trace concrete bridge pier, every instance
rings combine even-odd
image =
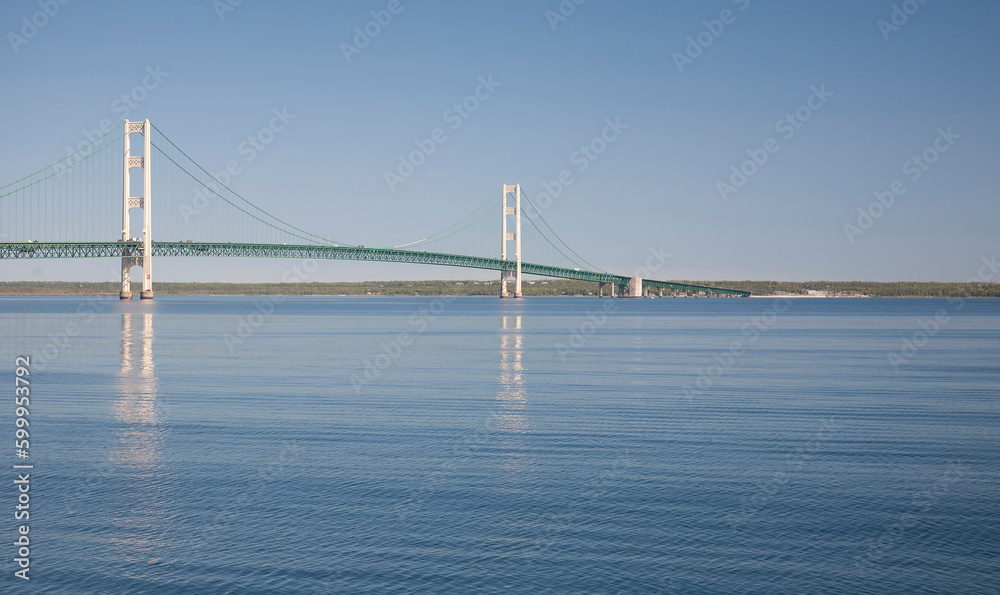
[[[637,298],[643,297],[643,291],[642,278],[637,276],[630,278],[629,286],[629,290],[628,297]]]

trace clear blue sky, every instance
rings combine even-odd
[[[363,245],[391,245],[424,237],[462,217],[505,183],[520,183],[533,197],[567,168],[575,180],[545,211],[546,219],[577,252],[604,269],[631,275],[653,246],[674,254],[656,277],[674,279],[966,280],[978,271],[981,258],[998,254],[1000,126],[1000,4],[986,0],[693,1],[677,2],[586,0],[560,21],[558,0],[488,2],[401,0],[397,13],[360,52],[345,58],[343,45],[391,2],[269,2],[246,0],[219,16],[221,2],[67,2],[24,44],[15,37],[46,2],[7,0],[0,7],[0,111],[0,182],[6,183],[55,160],[106,117],[121,122],[124,108],[115,100],[142,82],[148,67],[168,73],[129,114],[130,119],[149,118],[207,167],[221,168],[236,156],[241,141],[267,123],[276,107],[296,116],[231,184],[266,209],[319,234]],[[277,281],[288,261],[158,259],[154,265],[154,280]],[[483,272],[407,265],[323,262],[315,280],[493,278]],[[114,280],[119,273],[112,261],[0,262],[3,279]],[[391,192],[383,174],[439,126],[448,136],[411,176]],[[443,114],[491,75],[499,85],[457,129],[451,129]],[[572,154],[601,134],[607,118],[628,126],[582,173]],[[859,235],[844,231],[896,179],[907,188]],[[719,191],[750,150],[768,157],[736,192]],[[914,182],[912,158],[935,145],[943,149]],[[798,110],[808,121],[776,125],[807,102],[814,87],[833,94]]]

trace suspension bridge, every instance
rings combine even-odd
[[[55,258],[121,258],[121,299],[132,299],[132,269],[141,268],[141,299],[153,298],[152,262],[154,257],[224,257],[325,259],[441,265],[500,272],[500,297],[522,297],[522,274],[596,282],[600,296],[608,286],[609,295],[640,297],[653,291],[748,297],[747,291],[648,279],[637,274],[628,277],[604,271],[590,264],[565,243],[545,221],[540,211],[517,185],[504,184],[472,212],[441,231],[402,245],[377,248],[335,241],[307,231],[264,210],[222,182],[184,152],[160,130],[147,121],[126,121],[122,130],[99,131],[66,157],[0,188],[0,259]],[[141,154],[133,154],[132,136],[141,135]],[[522,261],[522,253],[529,253],[536,262]],[[157,221],[156,236],[165,240],[153,240],[153,219]],[[497,258],[496,223],[501,228]]]

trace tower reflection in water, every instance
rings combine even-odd
[[[141,563],[155,560],[164,546],[163,532],[166,527],[167,504],[165,471],[162,467],[164,443],[168,430],[157,415],[158,388],[153,351],[154,338],[152,313],[123,313],[121,327],[121,366],[117,380],[118,398],[112,407],[115,431],[115,444],[111,456],[117,478],[123,487],[122,491],[114,496],[116,504],[110,512],[116,530],[112,549],[129,574],[136,574],[136,570],[145,566]]]
[[[500,372],[499,385],[492,423],[493,429],[499,438],[502,455],[501,469],[513,472],[523,472],[527,462],[524,450],[525,434],[531,430],[527,416],[527,402],[524,375],[522,317],[504,315],[501,320],[500,349]]]

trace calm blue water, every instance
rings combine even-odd
[[[703,299],[287,298],[277,303],[246,298],[158,298],[152,302],[58,298],[0,298],[3,373],[12,386],[15,355],[31,355],[31,581],[13,578],[15,477],[9,466],[0,494],[4,593],[998,593],[1000,581],[1000,300],[864,299]],[[11,402],[0,416],[0,437],[13,458],[14,406]]]

